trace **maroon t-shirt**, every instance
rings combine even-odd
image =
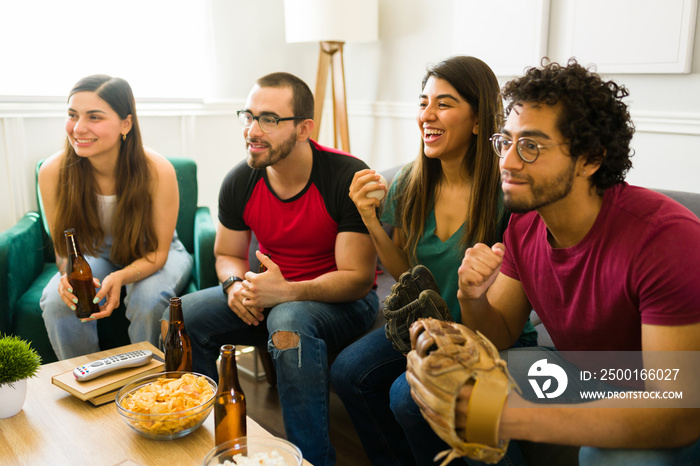
[[[337,269],[335,258],[336,235],[341,232],[353,232],[368,233],[354,204],[348,194],[354,173],[368,167],[365,163],[349,154],[322,146],[310,140],[313,153],[313,165],[308,183],[296,196],[285,200],[280,199],[271,189],[265,171],[250,168],[245,161],[241,162],[226,175],[220,191],[218,217],[223,226],[232,230],[253,230],[258,240],[261,252],[270,254],[273,260],[280,268],[285,279],[292,281],[309,280]]]
[[[506,251],[501,269],[502,273],[521,282],[527,297],[548,331],[556,348],[561,351],[641,351],[641,325],[685,325],[700,321],[700,290],[698,266],[700,262],[700,221],[692,212],[671,199],[656,192],[622,183],[606,190],[601,210],[591,230],[578,244],[569,248],[553,249],[547,241],[547,228],[538,213],[513,214],[504,236]]]

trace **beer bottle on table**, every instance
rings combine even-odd
[[[177,297],[171,297],[169,304],[169,324],[167,333],[164,342],[165,371],[192,371],[192,347],[190,339],[185,328],[181,302],[181,298]]]
[[[246,407],[245,396],[239,382],[238,377],[234,345],[223,345],[220,350],[219,381],[214,403],[215,431],[215,442],[217,446],[227,441],[246,436]]]
[[[66,275],[69,282],[78,301],[75,305],[76,306],[75,313],[76,317],[83,319],[88,317],[93,313],[99,312],[99,306],[93,300],[96,294],[91,268],[81,252],[81,250],[75,234],[75,229],[71,228],[64,231],[64,235],[66,240],[67,254]]]

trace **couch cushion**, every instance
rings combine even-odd
[[[43,290],[51,278],[57,271],[55,264],[39,262],[43,265],[43,269],[39,275],[33,282],[29,288],[18,300],[15,307],[14,324],[14,333],[24,339],[30,341],[41,357],[44,364],[58,360],[50,344],[44,322],[42,317],[42,313],[39,303]]]
[[[5,232],[3,236],[3,241],[7,241],[6,256],[7,264],[22,264],[22,267],[11,267],[7,272],[7,294],[9,308],[13,309],[15,304],[20,298],[36,276],[40,274],[44,263],[43,258],[42,236],[39,215],[33,212],[26,215],[13,227]]]
[[[673,199],[683,205],[687,208],[697,216],[700,217],[700,193],[695,193],[678,191],[662,190],[656,190],[656,191],[669,197]]]
[[[197,173],[197,168],[196,164],[193,160],[185,158],[167,158],[172,164],[176,171],[179,190],[179,210],[176,228],[178,236],[185,247],[190,253],[194,253],[194,227],[195,215],[197,208],[198,196]]]

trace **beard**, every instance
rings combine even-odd
[[[530,177],[516,178],[530,182],[531,194],[527,198],[524,196],[516,200],[512,195],[504,192],[504,206],[514,213],[524,213],[532,211],[551,204],[566,197],[571,191],[575,175],[575,164],[572,160],[570,167],[553,179],[545,180],[535,184]],[[505,171],[501,171],[502,177]]]
[[[247,163],[252,169],[263,169],[280,161],[290,155],[295,146],[297,136],[295,131],[289,138],[277,146],[271,146],[268,142],[268,152],[266,156],[255,158],[248,152]],[[263,143],[263,141],[257,139],[249,138],[246,141],[247,145],[251,143]]]

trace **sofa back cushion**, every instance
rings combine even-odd
[[[179,210],[176,228],[178,236],[189,253],[194,253],[194,222],[198,199],[197,166],[193,160],[186,158],[167,158],[175,168],[179,191]],[[45,218],[38,180],[39,169],[44,160],[42,159],[36,165],[35,181],[37,201],[46,242],[48,246],[44,252],[44,260],[48,262],[54,262],[54,254],[50,239],[50,230]]]

